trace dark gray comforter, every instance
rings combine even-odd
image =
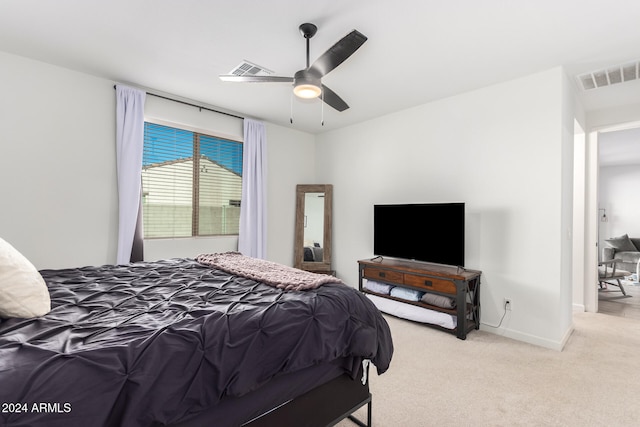
[[[222,399],[242,395],[257,389],[274,377],[338,359],[352,360],[353,376],[362,358],[370,358],[381,374],[388,368],[393,350],[389,327],[373,304],[353,288],[340,284],[327,284],[315,290],[285,291],[204,266],[190,259],[176,259],[150,263],[41,271],[50,291],[53,309],[50,313],[38,319],[8,319],[0,324],[0,425],[23,426],[142,426],[174,423],[213,406]]]

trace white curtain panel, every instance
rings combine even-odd
[[[131,255],[140,205],[142,160],[144,133],[144,106],[146,93],[137,89],[121,85],[116,85],[116,115],[117,125],[116,132],[118,193],[119,207],[119,227],[117,257],[117,264],[125,264],[130,262]]]
[[[266,259],[266,158],[267,154],[265,125],[261,122],[245,118],[244,123],[243,162],[242,193],[238,249],[243,255],[262,259]]]

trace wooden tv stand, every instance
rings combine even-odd
[[[450,314],[457,318],[457,327],[453,330],[434,325],[429,325],[454,334],[460,339],[466,339],[467,333],[474,329],[479,329],[480,323],[480,283],[481,271],[414,261],[389,258],[376,258],[372,259],[359,260],[359,290],[366,293],[412,305]],[[452,309],[443,308],[427,304],[421,301],[409,301],[371,291],[363,287],[363,279],[369,279],[379,282],[446,296],[456,300],[456,308]]]

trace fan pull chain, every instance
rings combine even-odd
[[[321,93],[321,126],[324,126],[324,90],[322,90]]]
[[[292,125],[293,121],[293,92],[291,92],[290,101],[290,122]]]

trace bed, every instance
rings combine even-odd
[[[367,424],[354,419],[359,425],[371,425],[371,397],[368,387],[369,361],[381,375],[388,369],[394,349],[388,325],[374,305],[357,290],[324,275],[321,284],[280,285],[212,265],[199,258],[40,271],[51,298],[51,311],[41,317],[0,319],[0,425],[5,426],[252,426],[331,426],[363,405],[369,405]]]

